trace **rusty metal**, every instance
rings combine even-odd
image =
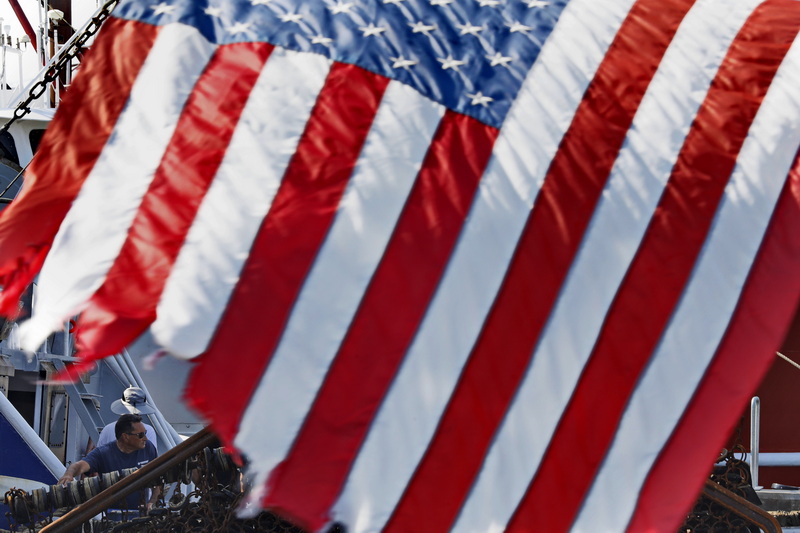
[[[767,533],[780,533],[782,530],[776,519],[770,514],[754,504],[707,478],[703,491],[703,495],[718,505],[722,506],[730,512],[752,524],[756,525],[763,531]]]
[[[780,525],[774,517],[759,507],[760,501],[753,487],[749,465],[744,461],[745,451],[741,445],[735,445],[732,450],[725,450],[721,453],[701,494],[679,530],[680,533],[752,533],[756,531],[781,532]]]

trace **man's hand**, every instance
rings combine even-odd
[[[152,488],[152,494],[149,501],[146,504],[146,510],[149,514],[149,512],[155,505],[158,501],[163,489],[162,485],[159,485]]]
[[[74,480],[74,476],[72,475],[68,472],[67,472],[57,481],[57,485],[66,486],[66,484]]]
[[[66,470],[63,476],[58,480],[57,484],[64,486],[68,483],[74,480],[81,475],[86,472],[90,470],[90,465],[86,461],[80,460],[70,465]]]

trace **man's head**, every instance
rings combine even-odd
[[[147,403],[147,399],[145,393],[141,388],[131,386],[124,390],[122,398],[114,401],[110,407],[113,413],[120,415],[131,413],[133,414],[146,415],[154,413],[155,409],[151,405]]]
[[[119,417],[115,427],[115,435],[118,442],[122,444],[127,448],[134,449],[141,449],[145,447],[146,443],[146,431],[140,415],[134,414],[126,414]]]

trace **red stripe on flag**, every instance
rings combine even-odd
[[[106,23],[81,66],[80,73],[64,98],[37,152],[44,155],[34,159],[25,175],[25,184],[20,195],[4,210],[0,219],[0,284],[4,287],[0,297],[0,314],[15,315],[19,297],[38,272],[62,221],[99,156],[127,100],[137,75],[157,36],[159,30],[151,25],[117,19],[112,17]],[[114,42],[125,42],[129,44],[123,51],[113,48]]]
[[[241,418],[272,356],[296,298],[333,220],[341,197],[347,184],[388,83],[387,79],[351,65],[334,64],[268,214],[260,229],[236,287],[208,350],[198,358],[201,362],[191,374],[186,387],[186,400],[210,420],[216,433],[231,446]]]
[[[717,74],[688,134],[669,181],[636,255],[611,306],[593,352],[544,456],[539,470],[509,525],[508,531],[565,531],[571,524],[612,440],[629,398],[644,368],[658,343],[699,255],[750,125],[798,28],[785,24],[775,29],[762,19],[769,10],[761,9],[755,11],[733,43]],[[760,59],[758,69],[743,69],[740,65],[755,53]]]
[[[479,182],[490,157],[497,131],[469,117],[448,111],[441,122],[385,253],[371,281],[357,313],[308,415],[287,457],[275,470],[269,481],[269,491],[262,502],[265,506],[301,520],[312,530],[317,530],[329,520],[328,512],[342,488],[359,449],[422,319],[449,259],[470,207]]]
[[[143,332],[156,317],[156,307],[168,276],[202,200],[215,176],[251,91],[274,46],[264,43],[238,43],[220,47],[197,82],[176,127],[174,134],[138,211],[126,240],[104,283],[92,297],[86,310],[81,314],[76,333],[76,342],[84,361],[119,352]]]
[[[627,532],[675,531],[682,522],[701,489],[711,465],[740,417],[741,412],[775,359],[775,351],[784,339],[800,298],[800,203],[800,152],[795,161],[760,250],[724,339],[685,413],[656,462],[642,488],[636,510],[628,528]]]
[[[691,5],[691,1],[641,0],[635,4],[603,61],[557,153],[529,219],[497,299],[427,452],[384,531],[413,531],[422,516],[427,529],[444,532],[450,528],[478,472],[493,437],[528,366],[532,352],[570,266],[640,101],[679,23]],[[629,61],[632,53],[638,61]]]

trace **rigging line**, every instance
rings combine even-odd
[[[5,198],[4,195],[14,184],[17,180],[24,172],[27,168],[30,163],[30,160],[18,173],[11,181],[8,185],[0,194],[0,203],[10,203],[14,198]]]
[[[800,364],[797,363],[785,355],[781,353],[776,351],[776,354],[780,357],[788,362],[795,367],[799,369],[800,369]]]

